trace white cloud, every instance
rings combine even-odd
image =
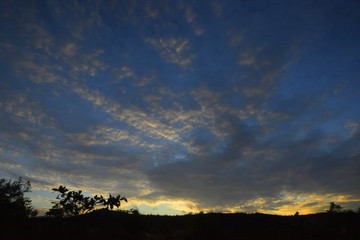
[[[27,77],[34,82],[39,84],[44,83],[55,83],[62,84],[66,83],[66,79],[65,79],[57,72],[62,71],[62,66],[58,65],[42,64],[38,64],[32,61],[26,60],[22,60],[24,61],[18,61],[18,62],[14,64],[18,74],[23,75]]]
[[[244,65],[248,66],[249,65],[254,65],[252,64],[256,63],[256,52],[246,52],[242,54],[242,59],[238,62],[240,65]]]
[[[156,19],[159,13],[159,10],[157,8],[153,7],[151,2],[149,1],[147,1],[144,6],[144,9],[147,16],[153,19]]]
[[[345,123],[345,127],[348,128],[352,129],[351,130],[348,136],[348,137],[352,137],[355,136],[356,133],[359,125],[360,124],[356,122],[350,119],[351,120],[349,120]]]
[[[75,55],[76,53],[77,47],[74,43],[70,42],[66,44],[61,50],[62,53],[67,57],[71,57]]]
[[[189,41],[185,39],[167,38],[168,39],[162,38],[157,39],[151,38],[147,38],[146,41],[152,44],[155,48],[159,49],[161,55],[168,61],[182,66],[186,66],[190,64],[195,56],[195,54],[192,54],[188,51],[190,50]]]
[[[20,123],[21,122],[27,122],[39,125],[42,125],[43,120],[45,119],[50,122],[49,116],[48,118],[45,113],[42,112],[37,103],[28,98],[25,93],[20,93],[15,95],[10,99],[2,104],[0,107],[4,112],[7,112],[8,116],[13,118],[13,121]],[[22,136],[26,137],[26,133],[18,133],[24,135]]]
[[[78,74],[82,72],[84,72],[93,77],[100,71],[104,71],[107,67],[104,62],[99,60],[99,56],[103,54],[105,50],[99,49],[95,50],[91,51],[93,52],[85,53],[79,53],[78,55],[75,59],[71,59],[69,60],[65,59],[66,64],[73,67],[72,68],[72,76],[76,79]]]
[[[115,128],[104,126],[98,126],[95,130],[84,133],[80,133],[68,134],[69,137],[74,143],[88,145],[114,145],[119,144],[120,141],[122,145],[134,145],[139,144],[140,140],[139,136],[132,134],[130,134],[128,130]]]
[[[192,23],[194,20],[196,16],[196,15],[192,8],[188,7],[187,7],[185,11],[185,16],[188,23]]]
[[[212,9],[214,14],[219,17],[222,16],[223,12],[223,8],[220,3],[221,2],[215,1],[214,0],[211,4]]]
[[[25,30],[31,33],[29,34],[33,37],[29,39],[36,49],[41,49],[45,51],[49,56],[54,55],[53,47],[54,45],[54,37],[47,31],[43,28],[37,24],[33,18],[32,18],[28,20],[29,22],[25,24]]]
[[[120,69],[120,73],[117,76],[118,79],[120,80],[127,77],[135,78],[136,77],[134,73],[130,68],[126,66],[122,66]]]

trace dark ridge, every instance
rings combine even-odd
[[[352,212],[334,213],[323,213],[307,215],[285,216],[270,215],[257,213],[253,214],[238,213],[232,214],[213,213],[178,216],[163,216],[134,214],[123,211],[98,210],[91,213],[74,217],[64,218],[43,217],[29,218],[19,221],[7,221],[1,224],[1,239],[82,239],[218,239],[324,239],[360,239],[360,214]]]

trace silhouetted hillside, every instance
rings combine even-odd
[[[135,215],[121,212],[103,210],[76,217],[66,218],[54,218],[42,217],[9,222],[1,223],[2,239],[117,239],[218,239],[341,239],[360,239],[360,230],[359,225],[360,213],[317,214],[301,216],[282,216],[259,214],[205,214],[178,216]]]

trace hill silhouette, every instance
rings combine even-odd
[[[77,191],[69,190],[64,185],[53,189],[58,195],[51,208],[44,217],[35,217],[30,199],[24,197],[24,193],[29,192],[31,186],[29,181],[25,182],[21,178],[16,181],[1,179],[0,184],[0,240],[35,239],[53,239],[57,240],[72,239],[152,239],[293,239],[360,239],[360,211],[354,212],[349,210],[345,211],[341,206],[331,202],[329,210],[325,213],[306,215],[299,215],[299,211],[293,216],[282,216],[256,213],[252,214],[241,213],[229,214],[220,213],[194,214],[179,216],[140,215],[136,208],[130,211],[118,210],[113,211],[114,207],[119,208],[122,200],[127,202],[127,198],[110,194],[108,198],[101,196],[85,197],[81,190]],[[103,208],[95,208],[100,204]]]
[[[333,214],[329,213],[323,213],[307,215],[287,216],[282,216],[262,214],[247,214],[243,213],[231,214],[214,213],[177,216],[164,216],[132,214],[128,212],[103,209],[75,217],[63,218],[39,217],[29,218],[15,222],[6,222],[1,224],[2,239],[83,239],[360,239],[360,230],[359,226],[360,214],[352,212],[345,212]]]

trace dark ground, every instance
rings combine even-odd
[[[63,219],[41,217],[21,220],[3,220],[0,227],[0,239],[27,239],[78,239],[164,239],[260,239],[360,239],[360,213],[342,213],[332,214],[324,213],[300,216],[280,216],[260,214],[203,214],[179,216],[163,216],[133,215],[114,211],[104,212],[99,211],[86,215]]]

